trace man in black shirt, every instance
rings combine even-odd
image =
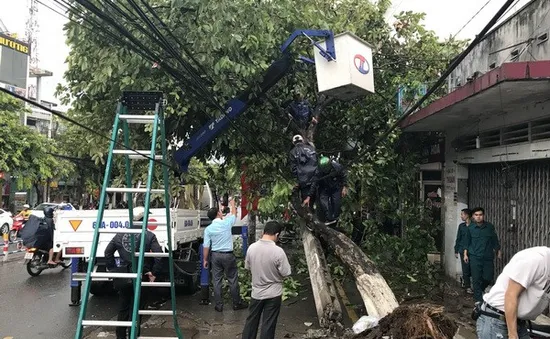
[[[301,194],[301,199],[304,205],[312,206],[315,195],[315,189],[313,181],[317,167],[317,154],[315,148],[308,144],[304,143],[304,138],[300,135],[294,135],[293,140],[294,147],[290,152],[289,160],[292,174],[296,177],[298,184],[298,188]]]
[[[319,166],[314,178],[315,185],[318,187],[320,204],[327,225],[335,224],[340,215],[341,209],[341,199],[347,195],[347,176],[344,167],[336,161],[335,161],[323,156],[319,161]]]
[[[142,234],[119,233],[115,235],[105,250],[105,257],[107,270],[122,273],[128,273],[132,272],[132,266],[131,237],[135,235],[135,251],[139,252],[140,239]],[[131,279],[115,279],[114,284],[119,293],[119,309],[117,321],[131,321],[131,311],[133,304],[133,297],[134,293],[133,284]],[[154,258],[145,258],[143,270],[144,274],[143,279],[147,278],[150,282],[154,282],[157,276],[161,273],[162,267],[161,258],[156,257]],[[161,247],[154,233],[148,230],[145,232],[145,252],[163,252]],[[136,207],[133,212],[135,222],[144,220],[144,207]],[[116,327],[116,339],[127,339],[127,327]],[[144,308],[147,295],[143,289],[140,299],[140,309]],[[120,266],[117,268],[114,255],[117,251],[120,257]],[[140,315],[137,326],[139,327],[141,322],[141,317]],[[142,228],[140,226],[135,228]]]

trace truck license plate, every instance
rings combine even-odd
[[[31,260],[33,258],[34,254],[35,253],[29,252],[27,252],[24,257],[25,260]]]

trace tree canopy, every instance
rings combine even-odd
[[[183,0],[179,1],[150,1],[180,44],[189,48],[213,82],[209,88],[220,103],[225,102],[247,86],[260,78],[271,62],[280,56],[279,47],[293,30],[300,28],[330,29],[337,32],[351,31],[374,46],[374,62],[376,94],[350,102],[337,102],[327,108],[319,127],[316,142],[321,153],[333,154],[350,149],[348,141],[356,142],[354,151],[365,147],[383,130],[394,117],[395,107],[395,91],[399,85],[413,85],[432,82],[461,47],[462,42],[442,41],[420,24],[424,15],[408,12],[397,15],[394,29],[386,23],[384,16],[390,5],[389,0],[375,2],[355,0],[336,1],[328,0],[312,2],[224,0],[214,2],[208,1]],[[169,130],[170,140],[184,140],[219,112],[207,106],[205,98],[194,97],[187,88],[181,88],[173,79],[132,51],[80,24],[71,22],[66,25],[67,41],[71,49],[68,60],[69,68],[65,75],[67,85],[57,91],[67,104],[72,98],[72,116],[102,134],[107,136],[112,125],[117,100],[124,90],[160,90],[168,95],[167,115],[171,124]],[[317,98],[314,66],[298,65],[268,95],[274,101],[262,101],[243,114],[235,125],[205,148],[198,158],[205,160],[215,156],[234,161],[248,163],[252,176],[259,175],[262,179],[280,177],[281,169],[285,169],[286,153],[291,146],[290,139],[292,132],[283,133],[289,121],[283,111],[283,103],[291,98],[291,91],[299,87],[313,104]],[[97,159],[102,158],[107,150],[107,141],[97,136],[86,135],[78,152],[85,152]],[[295,55],[312,55],[313,48],[307,39],[301,39],[292,46]],[[365,160],[378,165],[389,160],[379,151],[375,151]],[[120,19],[136,37],[143,36],[122,16]],[[135,146],[146,141],[148,133],[141,133],[144,137],[135,139]],[[383,149],[396,140],[396,135],[391,135],[388,143],[379,146]],[[149,49],[158,50],[158,46],[150,44]],[[376,154],[385,158],[376,160]]]
[[[52,178],[58,178],[67,172],[68,167],[61,164],[61,160],[56,158],[56,148],[53,141],[26,126],[21,123],[22,117],[25,112],[30,113],[22,102],[4,93],[0,93],[0,125],[2,132],[2,138],[0,138],[0,148],[2,151],[0,155],[0,171],[8,173],[17,178],[17,183],[20,188],[29,188],[35,182]]]

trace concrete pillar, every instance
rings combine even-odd
[[[40,103],[41,101],[41,88],[42,78],[41,76],[37,76],[36,79],[36,102]]]
[[[444,228],[444,256],[443,260],[446,274],[449,276],[458,280],[460,278],[461,270],[460,259],[455,258],[454,248],[458,226],[462,222],[460,216],[461,210],[468,207],[468,166],[457,163],[456,158],[456,152],[450,146],[450,141],[446,141],[446,145],[445,162],[443,172],[443,196],[442,221]]]

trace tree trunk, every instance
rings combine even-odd
[[[305,253],[307,253],[306,257],[313,294],[320,327],[332,330],[339,330],[343,329],[342,320],[342,309],[327,265],[325,256],[318,239],[305,227],[305,223],[301,221],[302,227],[302,239]]]
[[[248,247],[256,241],[256,211],[252,209],[249,211],[248,218]]]
[[[392,312],[398,305],[397,301],[394,294],[386,282],[373,263],[359,247],[343,234],[318,222],[317,222],[316,229],[319,233],[322,240],[334,253],[355,277],[357,288],[361,295],[367,311],[369,315],[377,316],[381,318]]]
[[[317,99],[317,103],[314,109],[313,108],[313,113],[312,120],[315,119],[318,121],[321,113],[324,108],[334,101],[334,98],[327,97],[323,95],[319,95]],[[317,123],[313,123],[313,121],[311,121],[308,128],[306,135],[302,136],[307,139],[309,143],[314,144],[314,139]]]
[[[393,311],[399,305],[394,294],[386,282],[373,263],[359,247],[345,235],[333,229],[328,227],[323,223],[314,220],[312,214],[307,212],[302,208],[295,207],[300,205],[294,197],[294,207],[299,215],[303,219],[310,229],[313,229],[315,234],[339,259],[355,277],[356,285],[365,305],[368,314],[382,318]]]

